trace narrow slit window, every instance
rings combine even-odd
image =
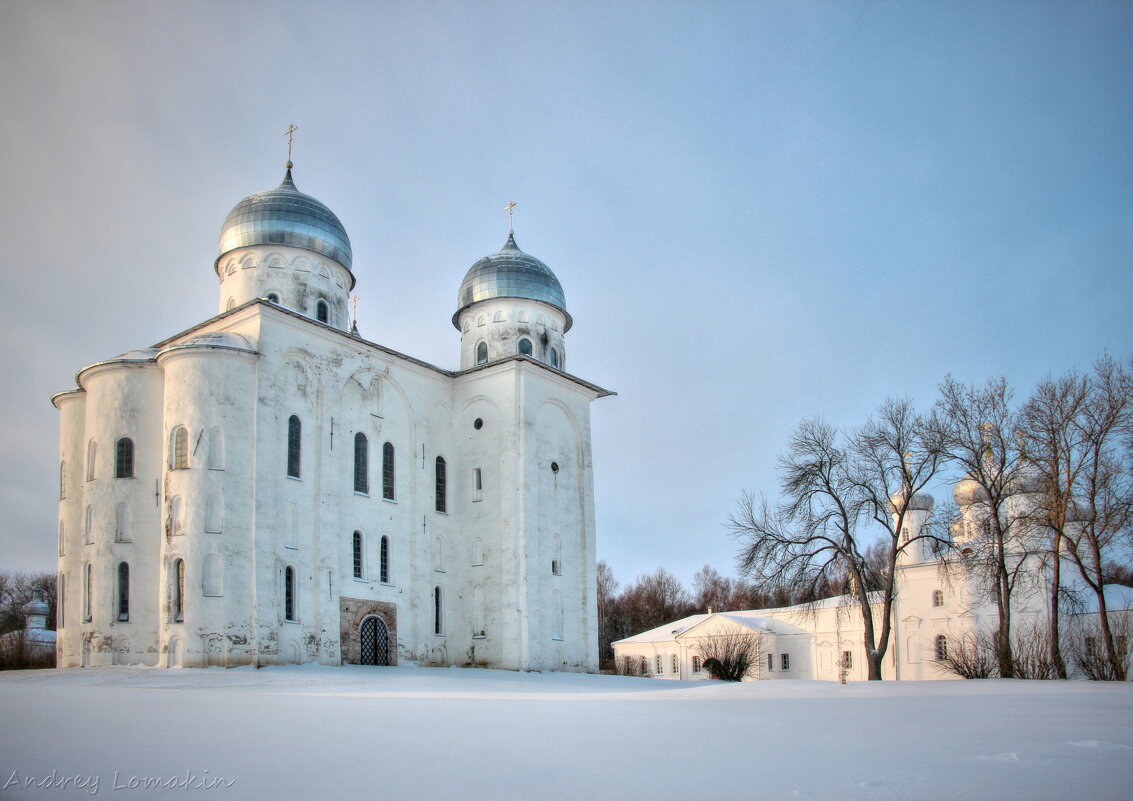
[[[446,463],[443,457],[438,456],[435,461],[435,511],[443,513],[447,512],[447,488]]]
[[[171,606],[173,614],[174,622],[183,622],[184,618],[185,570],[185,565],[183,559],[178,559],[174,562]]]
[[[293,622],[297,621],[296,606],[296,575],[295,568],[291,566],[285,567],[284,584],[284,616],[286,621]]]
[[[126,623],[129,619],[129,566],[127,562],[121,562],[118,566],[118,590],[117,621]]]
[[[389,441],[383,444],[383,462],[382,469],[383,491],[383,498],[389,500],[395,500],[395,454],[394,447]]]
[[[171,469],[187,469],[189,465],[188,462],[188,434],[187,429],[183,426],[176,426],[173,431],[171,436],[170,459],[170,465]]]
[[[133,440],[127,437],[123,437],[118,440],[116,444],[115,463],[115,478],[134,478],[134,445]]]
[[[437,586],[434,589],[434,633],[437,635],[443,635],[443,593],[441,587]]]
[[[287,477],[300,478],[301,456],[301,421],[295,414],[289,417],[288,426],[287,455]]]
[[[363,579],[363,538],[361,532],[356,530],[353,534],[352,550],[353,552],[353,575],[355,579]]]
[[[386,584],[390,584],[390,544],[388,536],[382,536],[380,542],[380,582]]]
[[[354,492],[368,494],[368,440],[364,433],[359,432],[355,434],[354,447]]]
[[[90,563],[87,563],[85,569],[85,578],[83,590],[84,591],[83,602],[83,617],[85,622],[90,622],[92,619],[92,567]]]

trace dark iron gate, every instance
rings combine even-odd
[[[384,621],[375,616],[371,616],[362,621],[360,628],[361,656],[361,663],[365,665],[378,665],[385,666],[389,664],[389,640],[388,629]]]

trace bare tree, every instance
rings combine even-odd
[[[713,567],[706,565],[693,575],[693,607],[698,612],[714,611],[718,612],[732,609],[731,604],[736,596],[736,581],[728,577],[723,576]]]
[[[985,513],[981,522],[982,534],[966,545],[964,558],[952,563],[965,569],[974,580],[974,588],[985,593],[996,605],[998,621],[995,636],[998,672],[1004,678],[1014,678],[1011,625],[1012,619],[1011,601],[1016,588],[1027,580],[1027,558],[1035,549],[1031,539],[1031,519],[1012,500],[1027,477],[1017,432],[1021,424],[1012,405],[1012,393],[1004,379],[991,380],[981,387],[969,387],[948,376],[940,387],[941,395],[937,408],[943,445],[948,455],[965,473],[964,484]]]
[[[1064,605],[1062,569],[1067,532],[1078,515],[1074,495],[1086,464],[1087,442],[1078,421],[1089,398],[1090,384],[1086,377],[1073,372],[1059,379],[1048,378],[1039,384],[1022,409],[1021,418],[1024,456],[1033,468],[1039,491],[1033,512],[1038,529],[1046,533],[1050,577],[1048,589],[1049,617],[1049,649],[1054,671],[1058,678],[1067,678],[1066,663],[1061,651],[1061,612]]]
[[[851,594],[862,618],[869,679],[879,681],[891,634],[896,560],[920,539],[935,538],[929,525],[912,536],[904,536],[912,512],[925,502],[919,492],[937,475],[945,461],[940,428],[916,413],[907,400],[885,402],[867,423],[848,438],[821,420],[803,421],[792,434],[787,453],[779,459],[782,501],[776,506],[745,493],[726,525],[743,543],[738,565],[764,589],[788,589],[808,601],[829,596],[834,589]],[[880,605],[875,619],[874,602]],[[873,541],[880,534],[880,545]]]
[[[686,616],[692,612],[691,601],[687,591],[677,578],[662,568],[658,568],[654,573],[639,576],[622,594],[620,601],[625,619],[631,632],[644,631]]]
[[[867,586],[864,547],[859,541],[858,525],[862,515],[862,500],[847,450],[841,444],[842,438],[834,428],[818,419],[803,421],[792,434],[787,453],[780,457],[782,502],[773,508],[764,497],[757,503],[752,493],[744,493],[726,524],[743,543],[738,560],[739,568],[761,587],[808,593],[817,598],[831,586],[848,578],[863,619],[866,653],[877,653],[875,627]],[[869,679],[880,679],[880,659],[869,659]]]
[[[50,611],[45,626],[52,631],[55,627],[56,599],[56,575],[52,573],[37,573],[5,572],[0,574],[0,634],[24,629],[25,619],[22,609],[33,597],[36,586],[42,589],[44,600],[48,605]]]
[[[732,631],[724,634],[704,636],[696,642],[695,648],[701,657],[703,668],[709,672],[712,678],[728,681],[740,681],[749,676],[757,677],[763,654],[761,646],[761,638],[758,632]]]
[[[1074,421],[1082,447],[1079,454],[1081,468],[1071,489],[1074,493],[1073,522],[1065,531],[1066,551],[1081,578],[1096,598],[1101,643],[1116,678],[1124,682],[1127,675],[1124,655],[1120,653],[1111,626],[1104,592],[1105,560],[1133,545],[1133,466],[1128,445],[1133,432],[1133,371],[1126,370],[1109,358],[1098,359],[1089,378],[1086,399]]]
[[[618,584],[609,565],[604,561],[598,561],[597,566],[597,604],[599,639],[599,661],[612,661],[614,657],[611,642],[633,633],[627,631],[619,614],[617,590]]]
[[[967,634],[958,641],[949,641],[946,652],[936,659],[935,664],[939,670],[959,676],[966,679],[985,679],[996,675],[997,662],[996,653],[997,649],[995,636],[982,630],[977,630]]]
[[[1118,664],[1114,664],[1113,660],[1102,643],[1102,628],[1099,618],[1093,615],[1076,615],[1069,626],[1067,652],[1076,669],[1087,678],[1096,681],[1107,681],[1118,680],[1118,675],[1129,673],[1129,646],[1133,641],[1133,618],[1126,613],[1117,613],[1108,615],[1107,626],[1114,640]]]
[[[881,677],[881,665],[888,648],[892,631],[894,597],[896,593],[896,565],[900,557],[924,540],[936,547],[946,546],[949,542],[935,534],[936,528],[928,519],[914,529],[911,524],[915,512],[931,514],[932,504],[923,491],[939,474],[946,461],[942,428],[936,420],[918,414],[908,399],[890,400],[885,402],[864,426],[851,439],[851,476],[863,515],[881,532],[881,539],[868,547],[863,554],[860,580],[880,593],[880,630],[875,648],[867,648],[870,677]]]

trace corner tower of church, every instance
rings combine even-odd
[[[352,253],[349,239],[339,219],[326,205],[297,189],[292,176],[293,163],[288,160],[283,181],[274,189],[249,195],[233,208],[222,226],[215,269],[220,282],[219,312],[224,312],[257,298],[263,298],[342,330],[349,330],[348,297],[356,281],[351,271]]]

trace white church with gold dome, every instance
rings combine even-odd
[[[547,265],[519,249],[511,232],[503,248],[475,263],[463,278],[452,322],[460,333],[459,370],[444,369],[363,339],[349,320],[349,297],[355,283],[349,237],[328,206],[296,189],[290,160],[280,186],[242,199],[224,221],[215,272],[219,282],[219,314],[154,345],[89,365],[78,372],[74,388],[53,396],[60,414],[58,666],[122,664],[188,666],[323,663],[478,665],[512,669],[594,671],[598,664],[594,510],[589,405],[610,392],[568,373],[565,337],[572,324],[561,285]]]

